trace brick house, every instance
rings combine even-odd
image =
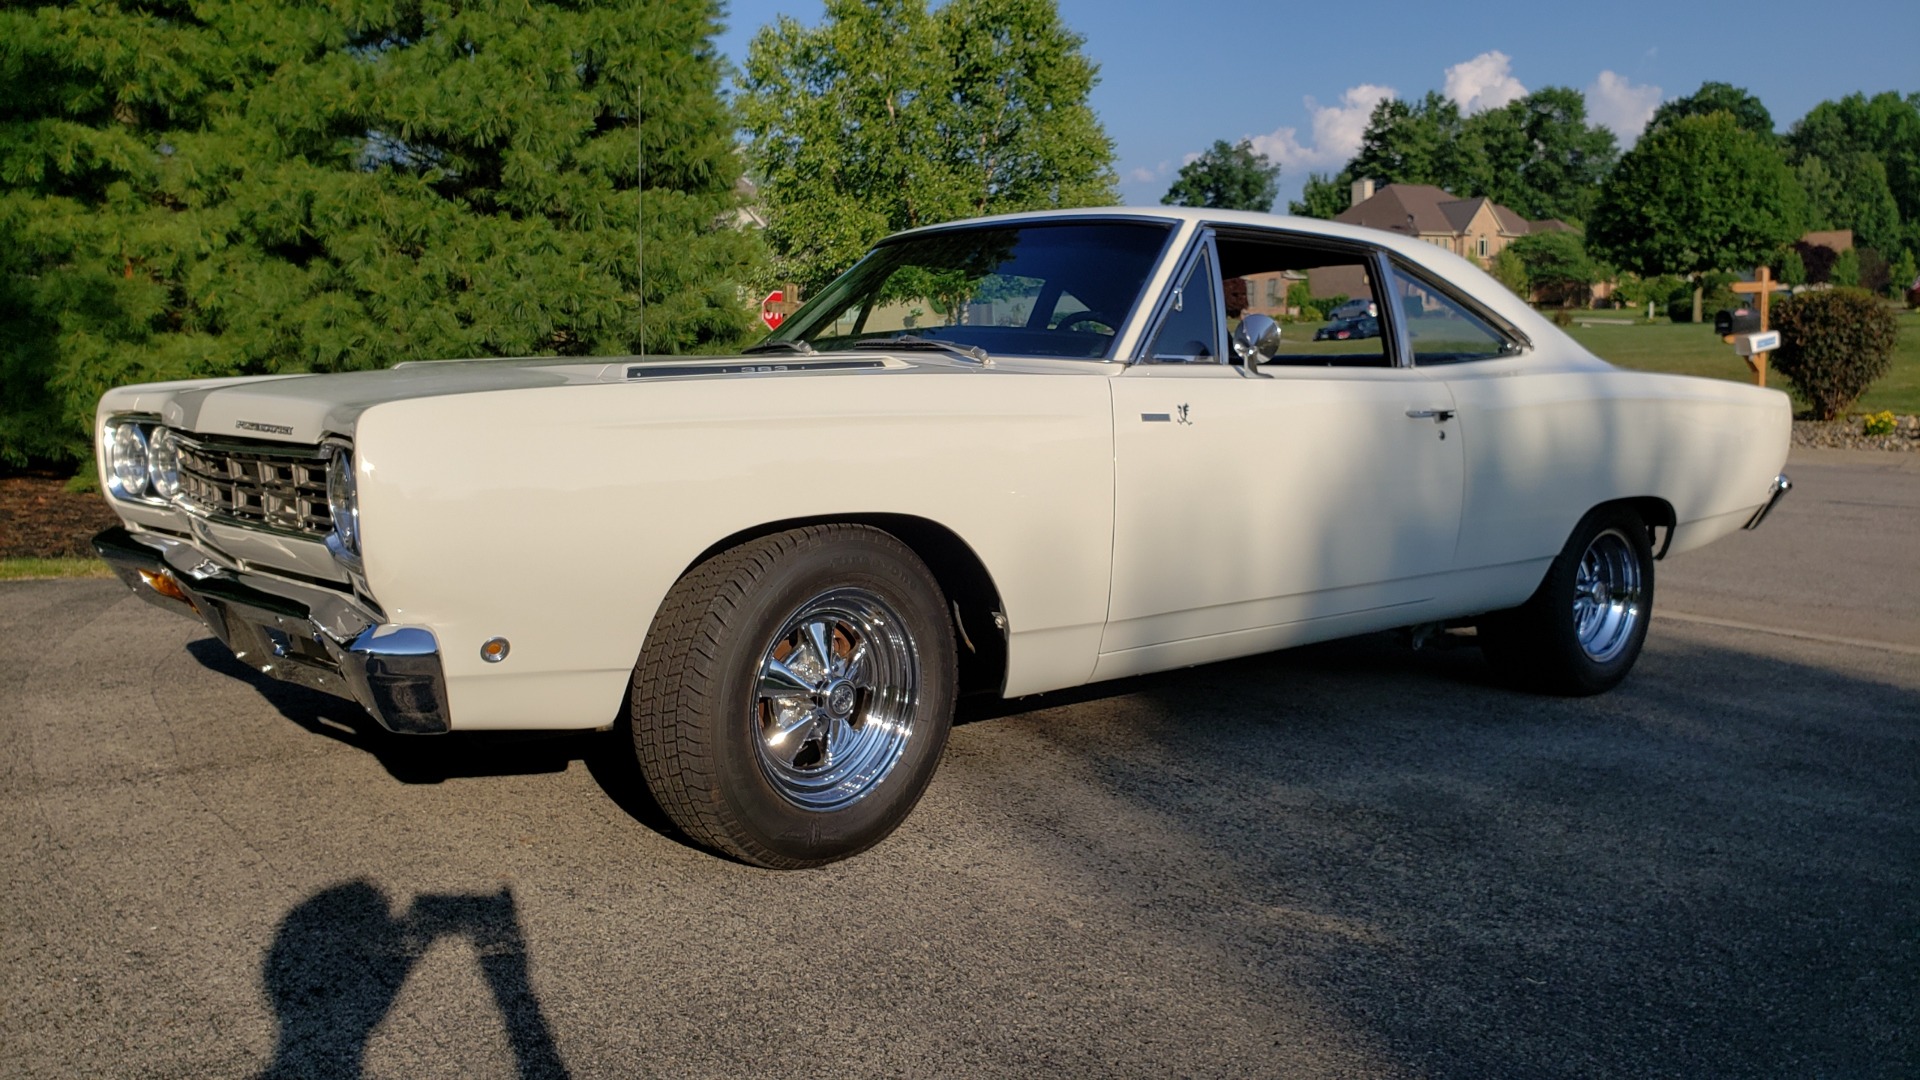
[[[1333,219],[1338,222],[1412,235],[1488,267],[1494,255],[1514,240],[1533,231],[1534,225],[1511,209],[1485,198],[1460,199],[1433,185],[1391,184],[1376,188],[1373,180],[1364,179],[1353,182],[1352,205]],[[1562,222],[1543,222],[1538,225],[1566,227]]]
[[[1484,197],[1461,199],[1434,185],[1394,184],[1379,186],[1368,178],[1353,182],[1351,206],[1333,218],[1337,222],[1410,235],[1471,260],[1484,269],[1490,269],[1494,257],[1517,238],[1534,233],[1578,230],[1557,218],[1530,222],[1512,209]],[[1314,296],[1364,295],[1366,285],[1358,270],[1327,270],[1311,276]],[[1594,287],[1593,300],[1603,299],[1612,292],[1609,282]],[[1528,298],[1537,304],[1545,298],[1535,295]]]

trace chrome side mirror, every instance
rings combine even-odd
[[[1240,364],[1251,372],[1261,362],[1270,361],[1277,353],[1281,339],[1281,329],[1278,323],[1269,316],[1256,313],[1245,315],[1231,337],[1231,347]]]

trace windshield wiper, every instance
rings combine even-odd
[[[817,351],[805,340],[792,339],[794,340],[775,340],[765,341],[741,350],[743,355],[771,352],[789,352],[810,355]]]
[[[990,354],[981,347],[916,335],[904,334],[885,338],[869,338],[854,342],[847,347],[851,349],[888,351],[940,351],[984,365],[990,365],[992,361]]]

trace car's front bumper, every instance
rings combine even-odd
[[[92,541],[95,550],[137,595],[163,608],[199,618],[239,659],[269,676],[357,701],[384,727],[396,733],[440,733],[450,729],[448,697],[437,641],[427,628],[385,625],[375,612],[336,591],[238,569],[213,558],[186,540],[116,527],[101,532]]]

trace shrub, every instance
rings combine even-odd
[[[1528,299],[1530,292],[1526,265],[1510,246],[1502,249],[1493,256],[1490,267],[1490,272],[1493,276],[1517,295],[1524,299]]]
[[[1859,250],[1859,286],[1877,295],[1884,294],[1890,284],[1892,267],[1882,253],[1872,247],[1863,247]]]
[[[1564,328],[1569,327],[1574,323],[1574,318],[1570,310],[1565,308],[1561,308],[1554,311],[1552,319],[1555,325]]]
[[[1888,372],[1897,334],[1896,318],[1874,295],[1859,289],[1836,288],[1803,294],[1784,301],[1773,308],[1773,321],[1781,336],[1781,347],[1772,357],[1773,366],[1801,393],[1818,419],[1831,420],[1848,408],[1879,378]]]
[[[1839,254],[1833,265],[1829,279],[1832,284],[1839,287],[1858,287],[1861,283],[1862,262],[1859,250],[1855,248],[1849,248]]]
[[[1863,417],[1863,434],[1867,436],[1888,436],[1894,434],[1896,427],[1896,417],[1890,410],[1884,410],[1878,413],[1868,414]]]
[[[1903,250],[1889,272],[1888,293],[1895,298],[1910,297],[1916,278],[1920,276],[1920,267],[1916,266],[1915,258],[1911,250]],[[1914,306],[1910,301],[1908,307]]]
[[[1805,285],[1808,280],[1808,269],[1803,257],[1797,250],[1788,249],[1782,257],[1778,277],[1781,282],[1791,286]]]

